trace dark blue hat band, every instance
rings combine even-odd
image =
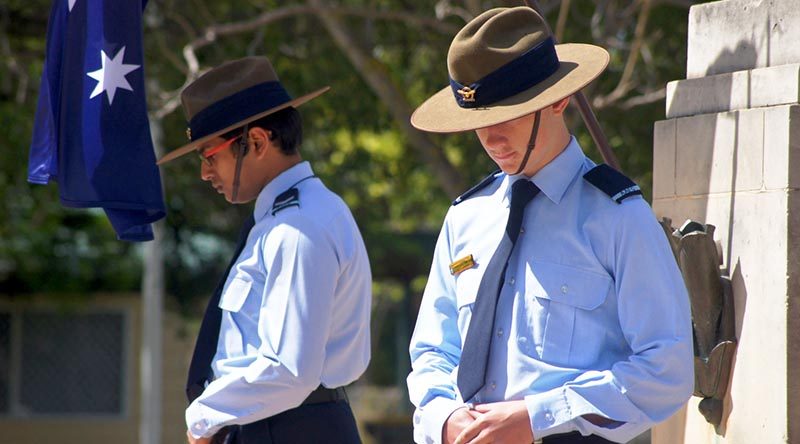
[[[190,139],[194,141],[234,125],[248,118],[265,111],[289,102],[293,99],[278,81],[271,81],[252,86],[222,99],[199,112],[188,122]]]
[[[450,84],[455,98],[459,106],[463,108],[475,108],[489,106],[497,102],[522,92],[538,84],[556,72],[560,66],[553,39],[549,38],[526,52],[517,58],[470,85],[464,85],[450,77]]]

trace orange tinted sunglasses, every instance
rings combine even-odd
[[[230,147],[233,143],[241,137],[241,135],[239,135],[227,140],[220,144],[208,149],[202,151],[198,151],[198,155],[202,161],[210,163],[210,160],[213,156],[226,148]]]

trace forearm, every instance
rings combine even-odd
[[[245,424],[269,417],[298,406],[319,384],[319,372],[309,371],[302,377],[291,372],[285,367],[265,358],[259,358],[254,363],[238,372],[226,375],[212,382],[205,390],[186,410],[186,421],[188,430],[196,437],[209,437],[224,426],[235,424]]]
[[[618,442],[626,442],[666,418],[686,402],[691,393],[692,359],[685,359],[688,355],[683,342],[679,341],[670,346],[637,355],[626,361],[618,363],[608,370],[584,372],[565,385],[542,393],[525,396],[532,428],[537,438],[573,430],[596,435]]]

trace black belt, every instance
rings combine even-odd
[[[335,389],[330,389],[321,385],[316,389],[303,401],[301,405],[320,404],[320,403],[335,402],[343,400],[349,403],[344,387],[340,387]]]
[[[542,444],[614,444],[614,442],[595,435],[585,436],[582,435],[578,432],[573,432],[571,433],[553,435],[546,437],[541,440]]]

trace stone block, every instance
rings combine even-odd
[[[741,71],[737,72],[721,74],[712,76],[669,82],[667,86],[666,107],[666,118],[672,118],[719,112],[723,112],[740,109],[745,109],[750,107],[749,93],[750,89],[749,71]]]
[[[736,145],[738,117],[737,111],[728,113],[706,114],[677,119],[676,174],[676,196],[695,196],[713,193],[729,193],[735,185],[733,173],[736,163],[734,156]]]
[[[765,107],[796,103],[800,102],[800,64],[791,64],[757,69],[750,71],[750,107]]]
[[[674,119],[655,122],[654,133],[653,174],[653,198],[670,197],[675,195],[676,147],[677,127],[675,118]]]
[[[765,188],[770,189],[800,189],[800,105],[785,106],[765,109],[764,166]]]
[[[788,244],[788,262],[787,269],[788,293],[787,316],[788,322],[787,331],[789,332],[787,352],[787,361],[791,363],[800,362],[800,190],[793,189],[788,192],[789,199]],[[788,383],[787,390],[789,394],[787,414],[789,427],[788,435],[795,438],[800,436],[800,398],[794,394],[800,393],[800,368],[796,365],[789,365],[787,379]]]
[[[800,208],[800,201],[784,189],[755,193],[722,193],[703,197],[662,199],[654,200],[653,207],[658,217],[671,217],[675,226],[689,218],[716,225],[715,238],[722,243],[724,266],[732,276],[736,311],[736,331],[739,344],[732,373],[730,395],[726,402],[728,412],[727,431],[719,436],[697,411],[698,398],[692,398],[685,415],[656,428],[653,433],[653,444],[688,444],[717,442],[723,444],[782,443],[795,442],[786,439],[787,419],[787,406],[791,406],[795,391],[787,390],[788,371],[794,367],[789,350],[793,338],[800,338],[789,327],[787,308],[798,304],[797,286],[792,287],[786,277],[798,275],[791,262],[792,247],[798,243],[792,240],[792,206]]]
[[[739,110],[736,128],[737,133],[735,149],[733,155],[735,169],[732,172],[734,186],[731,190],[740,191],[756,191],[761,190],[763,186],[764,144],[764,109]]]
[[[726,0],[691,6],[689,17],[687,60],[687,78],[694,78],[717,74],[800,62],[800,27],[795,25],[800,22],[800,11],[796,0]]]

